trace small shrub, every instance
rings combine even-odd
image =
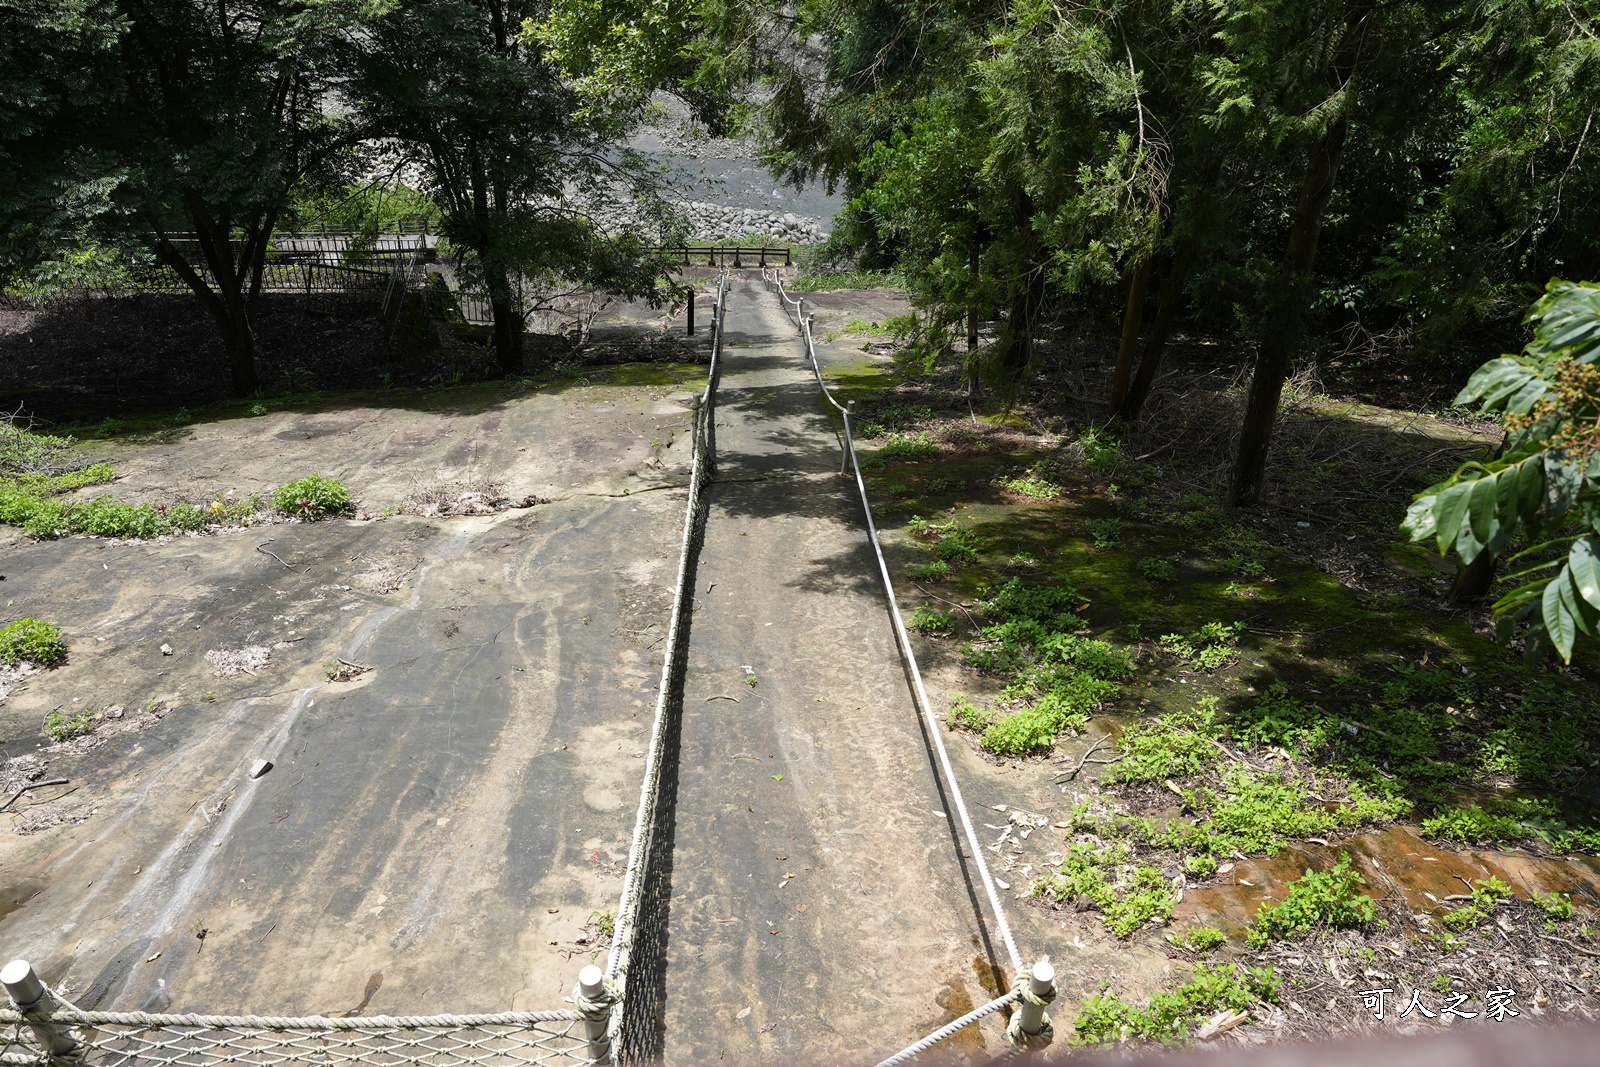
[[[1229,725],[1229,731],[1235,742],[1252,747],[1279,746],[1292,755],[1299,756],[1323,749],[1335,741],[1341,730],[1338,719],[1308,707],[1289,696],[1288,686],[1281,682],[1273,682],[1253,704],[1236,715]]]
[[[608,910],[591,912],[590,919],[604,936],[611,937],[615,935],[616,916],[614,911]]]
[[[1193,951],[1200,955],[1204,955],[1225,944],[1227,940],[1226,935],[1217,929],[1203,926],[1190,928],[1182,943]]]
[[[1136,563],[1136,570],[1143,576],[1153,582],[1167,582],[1172,580],[1175,575],[1174,557],[1145,557]]]
[[[950,611],[941,611],[925,604],[919,606],[912,614],[905,624],[911,629],[926,633],[943,633],[950,631],[951,615]]]
[[[1255,926],[1249,934],[1249,944],[1257,949],[1278,940],[1309,933],[1316,925],[1323,924],[1335,927],[1356,927],[1372,921],[1377,913],[1372,897],[1361,891],[1368,885],[1360,873],[1351,869],[1351,857],[1346,853],[1333,868],[1326,872],[1306,871],[1301,879],[1288,883],[1288,896],[1278,905],[1264,904],[1258,912]]]
[[[1214,876],[1218,868],[1216,856],[1200,853],[1185,857],[1183,867],[1186,872],[1198,878],[1208,878]]]
[[[1122,443],[1101,430],[1091,428],[1080,436],[1077,443],[1088,466],[1092,469],[1104,473],[1114,470],[1124,458]]]
[[[1104,550],[1114,547],[1120,538],[1124,524],[1120,518],[1111,517],[1092,521],[1089,524],[1093,547],[1098,550]]]
[[[1000,718],[983,731],[981,742],[985,749],[1002,756],[1018,756],[1040,751],[1051,746],[1058,731],[1053,722],[1029,709]]]
[[[1223,1009],[1241,1013],[1257,1000],[1277,1001],[1280,982],[1270,968],[1249,969],[1242,978],[1237,968],[1199,963],[1190,981],[1172,990],[1155,994],[1144,1009],[1125,1002],[1111,991],[1084,998],[1074,1028],[1073,1044],[1079,1046],[1106,1046],[1125,1041],[1176,1043],[1185,1040],[1191,1027]]]
[[[954,698],[946,720],[950,725],[980,732],[986,730],[995,719],[994,713],[972,703],[964,695]]]
[[[872,458],[877,464],[893,460],[918,461],[936,457],[939,453],[938,445],[928,431],[920,431],[912,434],[898,433],[889,434]]]
[[[1108,780],[1135,783],[1197,776],[1219,762],[1221,753],[1214,741],[1216,730],[1216,698],[1205,697],[1196,702],[1193,708],[1128,728],[1118,742],[1122,760],[1108,775]]]
[[[976,563],[979,558],[977,537],[971,530],[951,524],[943,526],[938,540],[933,547],[933,552],[938,559],[953,565]]]
[[[1073,612],[1083,599],[1071,582],[1062,580],[1050,585],[1028,585],[1019,578],[1012,578],[984,604],[984,612],[990,617],[1002,620],[1025,619],[1056,628],[1077,628],[1081,621]]]
[[[944,581],[950,577],[951,569],[949,563],[941,559],[937,559],[928,563],[909,567],[908,574],[914,579],[937,582]]]
[[[61,638],[61,628],[32,616],[15,621],[0,629],[0,662],[14,667],[24,661],[42,667],[57,666],[66,659],[67,649]]]
[[[1534,890],[1533,895],[1534,902],[1542,909],[1548,919],[1552,921],[1561,921],[1572,918],[1574,910],[1570,895],[1556,892],[1546,894]]]
[[[262,403],[254,403],[249,410],[249,415],[255,417],[265,416],[269,411]]]
[[[282,512],[310,521],[315,521],[345,512],[351,506],[351,498],[346,487],[339,481],[315,474],[281,486],[273,494],[273,503]]]
[[[1472,900],[1464,906],[1444,915],[1442,921],[1447,928],[1458,931],[1474,927],[1488,918],[1495,908],[1513,898],[1511,887],[1492,875],[1489,879],[1476,880],[1472,886]]]
[[[1046,462],[1041,462],[1028,471],[1018,474],[1000,478],[998,484],[1007,491],[1030,500],[1054,500],[1062,494],[1062,487],[1045,476],[1048,466]]]
[[[1244,622],[1227,623],[1211,622],[1203,625],[1199,630],[1187,635],[1171,634],[1162,636],[1159,643],[1163,649],[1183,660],[1192,667],[1206,673],[1212,672],[1233,661],[1238,655],[1236,647],[1238,634],[1244,630]]]
[[[204,527],[206,520],[206,510],[183,500],[157,509],[173,529],[188,531],[198,531]]]
[[[60,712],[53,712],[46,716],[43,726],[44,732],[57,742],[62,742],[92,733],[94,729],[94,719],[86,710],[75,715],[65,715]]]
[[[1227,525],[1222,528],[1215,537],[1203,545],[1204,550],[1217,559],[1224,573],[1248,581],[1258,580],[1266,576],[1269,546],[1253,532],[1242,526]]]
[[[127,538],[153,538],[170,531],[171,526],[153,506],[147,503],[135,505],[120,502],[109,496],[103,496],[70,510],[68,518],[69,528],[72,532],[104,537]]]
[[[894,431],[901,430],[921,422],[931,421],[935,416],[932,410],[925,405],[895,405],[863,418],[853,424],[853,429],[865,438],[881,438]]]

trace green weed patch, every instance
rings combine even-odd
[[[42,667],[52,667],[64,662],[68,650],[61,636],[60,627],[30,616],[11,623],[0,629],[0,662],[12,666],[27,662]]]
[[[1155,994],[1144,1008],[1126,1003],[1112,990],[1083,999],[1071,1043],[1080,1046],[1104,1046],[1133,1041],[1173,1043],[1185,1040],[1196,1024],[1220,1011],[1244,1012],[1257,1001],[1277,1003],[1281,983],[1271,967],[1244,970],[1235,966],[1198,964],[1189,981],[1171,990]]]
[[[1359,926],[1374,921],[1377,906],[1366,892],[1367,883],[1360,873],[1351,869],[1350,858],[1346,853],[1331,870],[1324,872],[1305,871],[1304,876],[1287,884],[1288,896],[1277,905],[1262,905],[1249,936],[1249,945],[1259,948],[1278,940],[1305,935],[1320,926],[1342,928]]]

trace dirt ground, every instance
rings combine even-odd
[[[70,653],[65,665],[15,682],[0,708],[7,795],[27,782],[66,781],[19,796],[0,835],[0,940],[86,1008],[289,1014],[414,1013],[554,1008],[605,943],[600,922],[615,905],[632,825],[681,528],[690,400],[702,368],[625,367],[548,387],[491,384],[387,397],[336,397],[254,418],[226,418],[92,445],[121,475],[108,489],[124,500],[236,498],[315,471],[345,480],[358,502],[358,518],[271,525],[132,543],[81,537],[35,544],[6,527],[0,545],[7,617],[35,615],[61,624]],[[396,513],[417,490],[483,485],[531,505],[453,519]],[[41,735],[49,713],[90,713],[94,732],[60,744]]]

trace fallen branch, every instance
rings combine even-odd
[[[1088,762],[1093,762],[1101,764],[1106,764],[1118,762],[1120,758],[1109,760],[1095,760],[1091,761],[1089,757],[1105,742],[1110,739],[1110,734],[1105,734],[1100,737],[1082,756],[1075,767],[1068,771],[1058,772],[1054,778],[1059,779],[1064,778],[1069,781],[1073,779],[1081,771]]]
[[[980,632],[982,628],[965,605],[944,598],[932,593],[920,584],[913,581],[912,585],[926,595],[934,599],[947,604],[961,611],[966,616],[976,632]]]
[[[706,699],[704,702],[708,703],[717,700],[728,700],[736,703],[740,702],[738,698],[730,695],[716,695]]]
[[[1586,949],[1567,939],[1543,934],[1537,934],[1547,941],[1553,941],[1562,943],[1566,945],[1574,951],[1582,955],[1595,958],[1600,958],[1600,953]]]
[[[25,785],[12,794],[0,807],[2,813],[24,793],[34,789],[60,785],[69,783],[71,779],[59,779]]]

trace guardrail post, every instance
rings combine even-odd
[[[0,984],[3,984],[13,1004],[21,1012],[50,1012],[58,1003],[45,987],[28,962],[24,960],[12,960],[0,970]],[[79,1042],[71,1036],[67,1026],[50,1022],[29,1022],[36,1039],[53,1060],[70,1055],[79,1047]]]
[[[687,336],[693,336],[695,332],[695,293],[691,290],[687,305]]]
[[[596,1063],[608,1062],[610,1058],[610,1045],[608,1035],[611,1014],[617,1002],[616,994],[606,987],[603,970],[593,965],[587,965],[580,971],[574,1000],[584,1018],[583,1024],[587,1045],[586,1058]]]
[[[1054,967],[1048,960],[1042,960],[1035,964],[1021,987],[1021,1002],[1011,1024],[1007,1029],[1007,1037],[1014,1044],[1024,1048],[1037,1048],[1048,1044],[1053,1036],[1053,1030],[1045,1011],[1056,995]]]

